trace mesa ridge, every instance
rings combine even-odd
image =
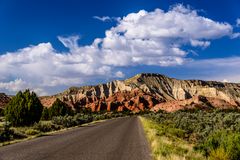
[[[53,102],[58,98],[72,107],[76,109],[83,107],[89,108],[93,111],[119,111],[130,110],[136,112],[147,110],[157,111],[161,109],[168,111],[174,111],[187,108],[212,108],[210,107],[219,108],[240,108],[240,84],[236,83],[226,83],[214,81],[192,80],[180,80],[159,74],[151,73],[141,73],[123,81],[117,80],[106,83],[93,86],[71,87],[63,92],[52,96],[39,97],[42,103],[45,107],[50,107]]]

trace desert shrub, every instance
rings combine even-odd
[[[19,132],[15,131],[12,129],[10,129],[10,124],[9,122],[5,122],[2,128],[0,128],[0,142],[2,142],[9,141],[13,139],[17,139],[26,138],[26,135],[23,134]]]
[[[92,117],[94,121],[99,120],[109,119],[114,118],[126,116],[131,115],[133,114],[129,112],[119,112],[115,111],[113,112],[104,112],[96,113],[92,114]]]
[[[26,90],[26,91],[22,93],[20,90],[11,100],[8,104],[5,109],[5,115],[6,121],[10,121],[13,126],[21,126],[34,124],[34,123],[39,121],[40,120],[43,107],[37,96],[34,92],[30,92],[30,90]]]
[[[100,115],[93,115],[93,120],[96,121],[101,119]]]
[[[14,131],[10,129],[10,123],[6,122],[3,126],[3,128],[0,128],[0,142],[2,142],[10,140],[12,135],[13,135]]]
[[[167,113],[163,111],[156,113],[151,113],[144,115],[144,116],[153,120],[161,124],[171,128],[177,128],[185,131],[187,140],[194,142],[198,142],[203,141],[211,134],[214,132],[222,130],[229,130],[235,132],[240,132],[240,115],[239,111],[233,110],[205,110],[207,111],[199,110],[189,110],[185,111],[179,111],[171,113]]]
[[[98,120],[109,119],[115,117],[121,117],[126,115],[122,113],[105,113],[107,112],[91,113],[93,112],[87,113],[88,114],[81,112],[83,113],[77,113],[76,115],[72,116],[68,115],[62,116],[56,116],[52,118],[52,123],[57,125],[62,126],[65,128],[69,127],[76,126],[86,123],[87,123]]]
[[[175,136],[179,138],[184,138],[186,133],[185,132],[184,130],[175,128],[168,128],[167,130],[168,134]]]
[[[240,159],[240,133],[235,133],[224,131],[219,131],[209,136],[204,142],[200,144],[197,148],[198,149],[203,152],[204,155],[213,159],[219,159],[225,155],[225,159],[232,160]]]
[[[56,117],[53,117],[52,121],[54,124],[61,125],[66,128],[69,127],[75,126],[76,124],[76,122],[74,121],[72,116],[60,116]]]
[[[39,131],[35,129],[27,129],[25,132],[25,134],[30,135],[35,135],[39,133]]]
[[[63,116],[53,117],[52,122],[54,124],[58,125],[62,125],[64,127],[70,127],[79,125],[90,122],[94,119],[93,118],[91,115],[81,114],[79,113],[74,116],[67,116],[69,115]]]
[[[230,160],[229,156],[225,151],[223,148],[218,148],[215,150],[211,151],[211,152],[208,159],[211,160]]]
[[[49,119],[50,118],[52,118],[56,116],[62,116],[69,115],[73,115],[73,111],[68,105],[57,98],[56,100],[48,110]]]
[[[95,114],[93,115],[93,119],[94,121],[98,120],[102,120],[107,118],[105,114]]]
[[[203,153],[207,158],[212,159],[217,159],[222,160],[226,159],[231,160],[236,159],[240,159],[240,114],[239,110],[225,110],[213,109],[211,110],[194,110],[180,111],[169,113],[162,111],[157,113],[153,113],[145,114],[144,116],[158,123],[162,128],[160,133],[166,136],[173,136],[177,137],[182,138],[192,143],[198,144],[195,148]]]
[[[84,114],[76,114],[74,117],[74,121],[76,121],[78,125],[85,123],[88,123],[93,121],[93,116],[92,115]]]
[[[54,124],[50,123],[39,122],[39,123],[34,124],[33,129],[37,130],[41,132],[48,132],[61,129],[61,127]]]

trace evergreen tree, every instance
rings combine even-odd
[[[68,105],[57,98],[56,100],[49,109],[49,117],[51,118],[55,116],[61,116],[68,115],[72,115],[73,113],[72,109],[69,107],[68,106]]]
[[[41,119],[44,120],[49,120],[50,116],[49,115],[49,109],[45,107],[44,108],[42,114],[42,115]]]
[[[19,126],[30,125],[40,120],[43,108],[43,107],[40,101],[37,96],[34,92],[30,92],[30,90],[27,90],[22,93],[20,90],[15,96],[14,96],[6,107],[5,110],[5,117],[7,121],[12,122],[10,123],[14,126]]]

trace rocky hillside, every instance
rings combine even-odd
[[[9,102],[11,98],[5,94],[4,93],[0,93],[0,108],[6,107],[4,106]]]
[[[138,111],[148,109],[156,111],[162,109],[169,111],[173,111],[186,108],[203,107],[236,108],[240,106],[240,84],[234,83],[225,83],[212,81],[192,80],[179,80],[158,74],[153,74],[146,73],[142,74],[138,74],[133,77],[123,81],[114,81],[94,86],[72,87],[62,93],[53,96],[45,97],[41,97],[41,101],[45,107],[49,107],[54,102],[56,98],[60,98],[63,101],[76,109],[83,107],[91,108],[94,111],[99,111],[106,110],[111,111],[115,110],[119,111],[126,110]]]

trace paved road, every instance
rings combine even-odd
[[[137,117],[124,117],[126,118],[121,118],[110,120],[100,123],[78,128],[48,136],[41,137],[24,142],[14,144],[2,147],[0,147],[0,160],[150,160],[150,153],[149,149],[148,144],[144,135],[142,127]]]

